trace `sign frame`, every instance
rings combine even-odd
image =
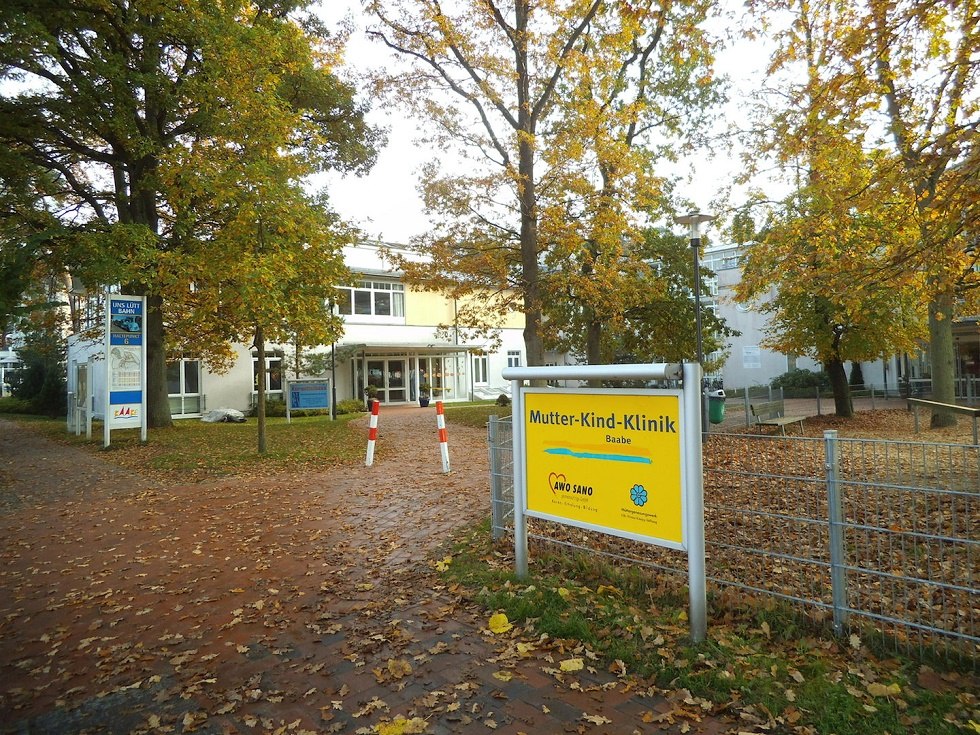
[[[683,491],[686,471],[678,426],[682,429],[686,421],[681,390],[671,389],[535,388],[523,387],[522,394],[525,416],[523,437],[526,484],[525,515],[686,552],[686,495]],[[629,513],[639,514],[654,493],[656,478],[648,471],[655,468],[669,476],[670,486],[665,493],[658,491],[660,510],[669,505],[669,512],[662,525],[660,511],[655,521],[639,522],[630,520]],[[536,409],[531,404],[539,402],[552,407],[559,403],[572,409],[573,413],[558,411],[538,418],[556,420],[558,424],[553,433],[550,426],[534,431]],[[616,502],[607,500],[609,485],[617,480],[621,502],[619,523],[602,523],[582,519],[587,515],[610,517]],[[647,402],[674,409],[673,414],[636,412],[615,413],[627,402],[637,405]],[[541,452],[552,455],[547,459],[550,499],[540,490],[543,473]],[[602,486],[595,482],[561,482],[557,478],[598,478]],[[655,534],[656,527],[670,525],[673,538]],[[668,451],[673,456],[653,458],[657,449]],[[661,447],[638,444],[643,437],[653,441]],[[616,451],[618,442],[628,442],[626,451]],[[555,512],[539,511],[535,506],[551,507]],[[530,476],[535,475],[538,481],[532,486]]]
[[[141,441],[147,441],[147,393],[146,389],[147,375],[145,334],[146,297],[106,292],[105,317],[105,356],[106,384],[103,425],[103,446],[110,446],[112,428],[140,428]]]
[[[688,552],[689,617],[692,641],[699,642],[705,639],[707,626],[702,443],[700,415],[701,403],[702,368],[698,363],[668,364],[645,364],[516,367],[504,369],[502,376],[512,383],[514,502],[515,572],[520,579],[528,575],[528,544],[527,517],[541,517],[540,512],[528,508],[526,426],[525,397],[549,390],[524,386],[527,381],[572,380],[604,380],[683,381],[683,389],[642,389],[641,394],[679,395],[678,415],[685,418],[678,425],[682,502],[681,518],[683,544],[674,544],[669,547]],[[621,396],[636,395],[637,389],[614,389]],[[557,517],[548,519],[569,525],[582,525]],[[583,395],[589,389],[578,389]],[[606,528],[598,528],[603,532],[610,533]]]
[[[327,378],[298,378],[290,379],[285,379],[284,393],[287,422],[291,422],[291,409],[302,410],[318,410],[329,409],[331,413],[331,418],[334,419],[334,408],[332,400],[331,380]],[[322,394],[324,400],[318,400]],[[316,389],[322,385],[323,389]],[[306,401],[301,400],[305,397]],[[296,405],[293,405],[295,399]]]

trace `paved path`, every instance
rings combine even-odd
[[[699,715],[649,684],[598,672],[557,673],[555,661],[572,655],[571,643],[528,641],[485,631],[486,613],[470,608],[432,572],[431,561],[451,532],[485,518],[488,504],[486,447],[483,431],[450,427],[453,473],[441,475],[432,410],[404,409],[383,415],[379,459],[372,468],[352,467],[321,474],[228,480],[169,488],[112,466],[90,453],[51,442],[12,423],[0,419],[0,733],[359,733],[386,732],[463,733],[722,733],[735,724]]]

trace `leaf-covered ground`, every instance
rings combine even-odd
[[[439,543],[487,515],[485,432],[457,426],[450,433],[452,474],[441,474],[434,412],[414,410],[383,417],[379,459],[371,469],[351,464],[284,475],[248,475],[181,485],[115,462],[127,450],[99,453],[54,443],[9,422],[0,424],[3,511],[0,521],[0,730],[15,733],[294,733],[643,732],[645,722],[675,708],[676,702],[651,685],[606,672],[583,644],[491,630],[490,616],[442,579],[432,562]],[[698,706],[674,731],[718,733],[735,726],[731,718],[716,718]],[[212,441],[219,444],[232,425],[212,425]],[[585,662],[579,670],[561,662],[577,657]]]
[[[438,546],[461,530],[477,528],[488,509],[486,431],[449,422],[452,473],[442,475],[433,412],[408,409],[383,415],[377,463],[365,469],[351,447],[364,446],[363,422],[351,425],[349,437],[276,429],[297,440],[270,463],[254,463],[248,456],[249,435],[234,425],[210,425],[192,448],[126,445],[108,453],[56,444],[6,422],[0,423],[0,724],[3,732],[398,733],[651,733],[880,732],[884,729],[845,729],[855,719],[887,710],[893,733],[970,731],[977,714],[972,677],[879,660],[863,647],[840,646],[762,610],[713,618],[710,648],[686,647],[683,596],[636,608],[628,595],[590,566],[540,568],[540,580],[518,585],[507,579],[509,556],[476,533],[466,552]],[[538,596],[564,627],[550,634],[530,601]],[[491,575],[471,587],[458,569],[465,558]],[[211,466],[207,447],[233,458]],[[645,656],[652,668],[626,659],[631,650]],[[746,607],[745,599],[731,599],[732,610]],[[320,463],[323,444],[335,445]]]

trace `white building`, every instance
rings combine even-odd
[[[387,404],[410,404],[418,401],[420,385],[429,384],[434,399],[453,401],[494,398],[511,390],[500,374],[505,367],[525,364],[522,313],[512,313],[498,325],[497,340],[465,340],[454,326],[457,304],[440,294],[413,289],[382,258],[383,248],[398,250],[398,246],[366,243],[344,248],[345,262],[356,275],[356,282],[340,289],[336,308],[346,322],[345,335],[334,345],[321,346],[317,351],[334,356],[319,375],[295,375],[293,352],[287,344],[268,346],[267,391],[270,399],[283,398],[284,379],[299,377],[334,378],[335,400],[362,399],[367,386],[373,386],[379,400]],[[733,291],[741,276],[739,247],[719,246],[707,249],[701,263],[715,273],[702,307],[714,311],[741,335],[728,339],[728,358],[718,376],[730,388],[762,386],[794,367],[818,371],[822,367],[809,358],[788,356],[762,346],[768,317],[756,308],[736,304]],[[236,359],[229,373],[211,374],[199,359],[187,358],[169,363],[167,371],[172,415],[176,418],[198,417],[213,408],[252,409],[256,398],[256,360],[253,349],[235,344]],[[94,395],[104,395],[103,343],[75,335],[68,340],[68,391],[78,401],[85,391],[84,371],[92,364]],[[912,358],[901,356],[861,364],[865,383],[897,392],[900,380],[908,377],[913,387],[928,384],[928,363],[922,355]],[[962,396],[976,396],[980,385],[980,332],[975,319],[958,320],[957,374],[963,384]],[[97,299],[86,304],[91,317],[100,318],[103,313]],[[567,355],[546,354],[546,364],[567,364]]]
[[[346,322],[345,335],[334,345],[322,346],[314,350],[334,355],[320,375],[294,375],[292,347],[285,345],[268,345],[266,384],[269,400],[282,399],[285,379],[299,377],[335,378],[336,400],[362,399],[367,386],[373,386],[378,399],[385,404],[408,404],[418,401],[420,385],[430,386],[433,399],[449,402],[493,398],[510,388],[500,375],[505,367],[525,364],[522,313],[511,314],[499,324],[495,340],[460,340],[461,330],[453,329],[456,305],[440,294],[413,289],[382,260],[382,247],[397,250],[397,246],[367,243],[344,248],[345,263],[357,276],[356,282],[340,289],[336,309]],[[229,373],[211,374],[199,359],[187,358],[169,363],[167,372],[172,415],[176,418],[198,417],[211,408],[233,408],[247,412],[256,402],[256,356],[246,345],[235,345],[236,360]],[[75,335],[69,340],[68,392],[78,397],[84,390],[80,371],[101,363],[102,343]],[[93,393],[102,396],[105,370],[93,369]]]
[[[755,306],[737,304],[734,299],[735,287],[741,280],[741,248],[737,246],[715,246],[705,250],[701,264],[715,273],[708,286],[709,294],[705,308],[713,310],[741,335],[728,340],[729,355],[719,376],[727,386],[736,388],[768,385],[772,379],[794,368],[820,371],[823,367],[810,358],[786,355],[761,346],[769,318]],[[898,355],[861,363],[864,384],[891,392],[900,392],[904,383],[912,393],[928,392],[931,388],[930,369],[927,352],[922,351],[914,355]],[[958,397],[973,400],[980,394],[980,317],[966,317],[954,320],[956,390]]]

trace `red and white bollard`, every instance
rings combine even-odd
[[[442,462],[443,473],[450,473],[450,466],[448,448],[448,436],[445,423],[444,409],[442,401],[436,401],[436,408],[438,432]]]
[[[371,415],[369,425],[369,430],[366,460],[365,464],[369,467],[372,466],[374,457],[376,440],[377,440],[379,414],[380,404],[380,400],[374,400],[372,403]]]

